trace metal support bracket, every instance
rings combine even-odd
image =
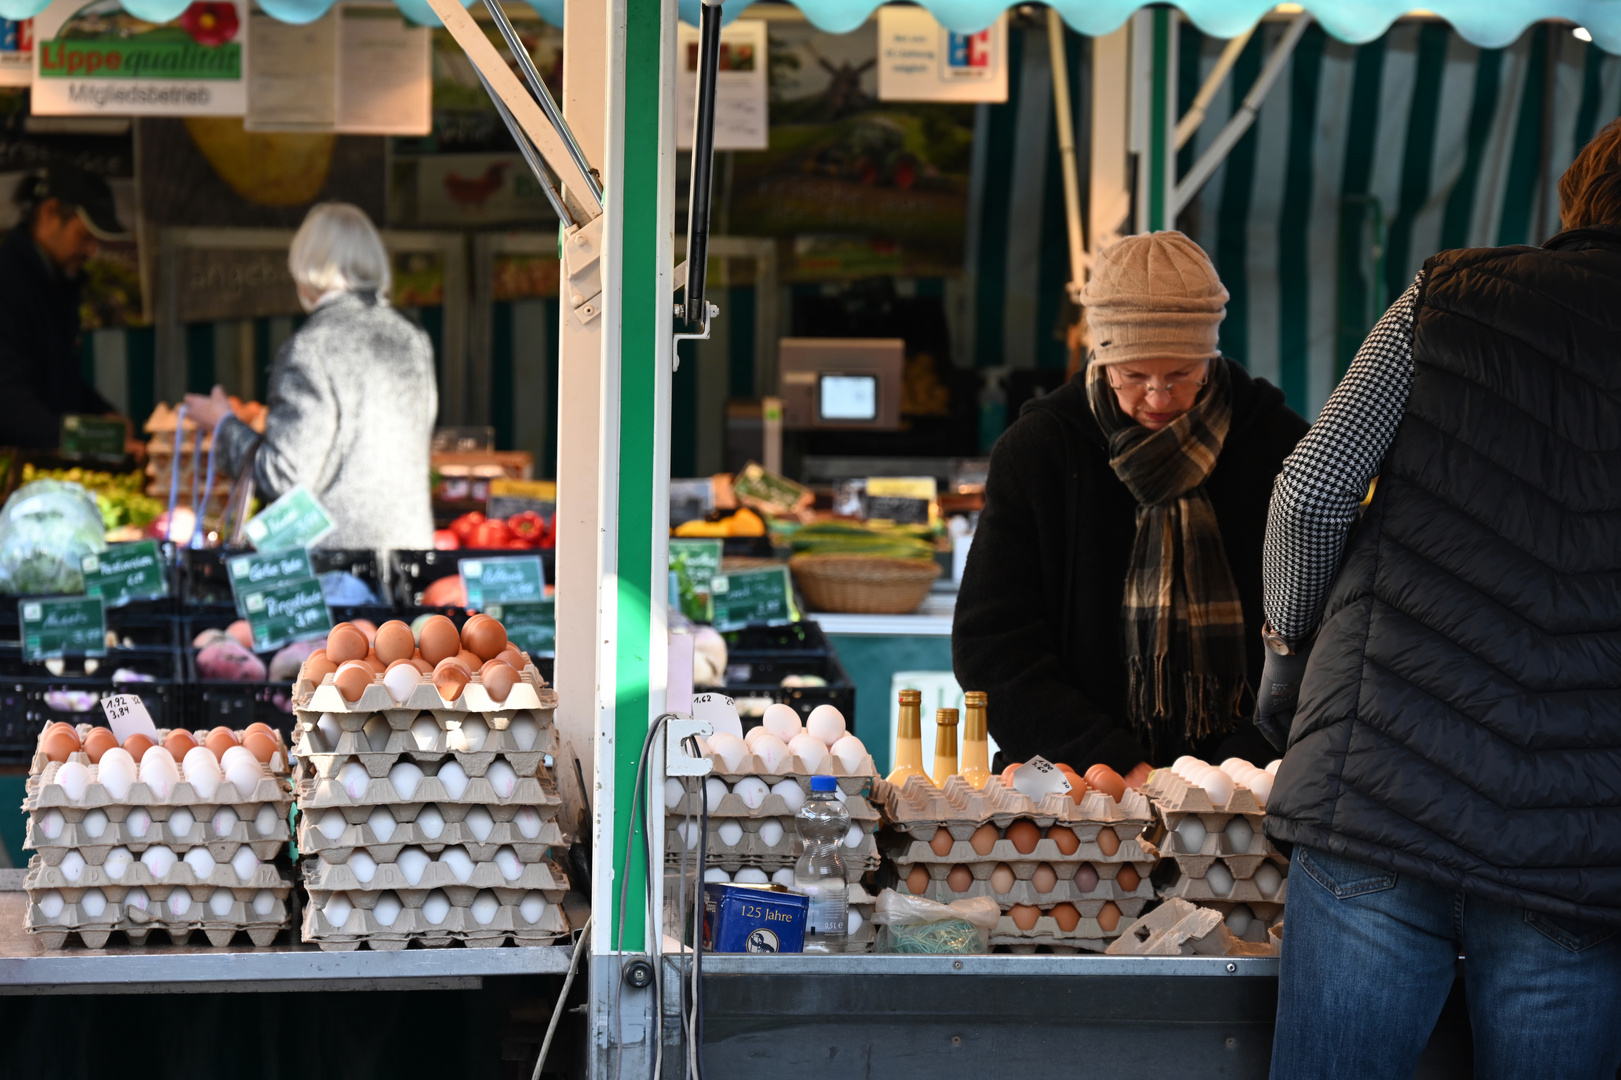
[[[567,229],[563,246],[563,258],[566,286],[566,294],[573,316],[581,326],[587,325],[600,316],[602,308],[601,252],[604,217],[598,215],[585,225]]]
[[[665,777],[693,776],[698,777],[708,776],[713,771],[713,762],[707,758],[693,757],[687,754],[682,745],[689,738],[714,735],[714,726],[708,721],[681,714],[670,714],[665,721]]]

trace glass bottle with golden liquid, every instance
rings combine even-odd
[[[932,778],[935,785],[942,788],[950,777],[958,773],[957,729],[959,714],[955,708],[940,708],[936,714],[937,731],[935,745],[935,757]]]
[[[910,776],[927,776],[922,759],[921,722],[921,691],[914,689],[902,689],[899,694],[899,708],[895,760],[895,767],[886,779],[890,783],[901,787]]]
[[[961,774],[968,783],[976,789],[983,789],[992,774],[989,767],[987,718],[987,696],[985,692],[969,691],[964,696],[965,711],[961,750]]]

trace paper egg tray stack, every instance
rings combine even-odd
[[[25,925],[49,949],[61,949],[74,934],[88,948],[102,948],[117,931],[133,945],[147,944],[152,930],[163,930],[172,944],[184,944],[200,930],[212,946],[225,946],[244,930],[255,946],[267,946],[291,922],[293,883],[285,867],[291,794],[287,781],[266,768],[250,792],[224,779],[211,797],[203,800],[186,780],[177,782],[165,800],[157,797],[147,783],[137,780],[120,800],[100,782],[99,769],[81,752],[68,758],[88,767],[91,779],[82,797],[74,800],[56,780],[62,764],[49,762],[29,777],[24,808],[28,815],[25,846],[34,849],[24,884],[30,900]],[[142,857],[161,845],[172,850],[174,861],[158,875]],[[108,857],[121,848],[131,853],[132,861]],[[192,854],[197,848],[207,850],[207,859]]]
[[[1226,805],[1216,805],[1206,790],[1192,784],[1168,769],[1159,769],[1144,787],[1164,830],[1157,843],[1163,858],[1173,861],[1177,869],[1174,881],[1159,887],[1160,897],[1181,899],[1222,912],[1224,918],[1240,905],[1246,906],[1255,920],[1241,938],[1252,944],[1267,944],[1267,930],[1281,922],[1287,891],[1288,859],[1264,836],[1264,807],[1249,789],[1237,783]],[[1197,817],[1207,832],[1198,850],[1189,850],[1179,827],[1190,817]],[[1241,818],[1249,824],[1252,835],[1242,849],[1235,847],[1226,832],[1234,818]],[[1209,879],[1210,868],[1217,863],[1224,865],[1234,880],[1225,892]],[[1264,864],[1277,870],[1280,882],[1273,888],[1263,889],[1255,876]]]
[[[1112,955],[1169,956],[1265,956],[1275,952],[1275,942],[1269,937],[1268,941],[1256,943],[1237,938],[1229,930],[1220,911],[1195,905],[1179,898],[1170,898],[1135,922],[1130,929],[1109,945],[1106,952]]]
[[[568,883],[550,850],[568,843],[556,820],[560,802],[544,758],[556,748],[552,718],[557,698],[531,664],[504,702],[493,702],[476,677],[454,703],[443,700],[430,682],[418,685],[404,702],[396,702],[379,681],[366,689],[357,702],[347,702],[329,680],[316,688],[302,682],[295,690],[294,782],[299,810],[298,842],[309,899],[302,936],[329,951],[403,949],[414,941],[433,948],[461,942],[470,947],[550,944],[570,930],[561,905]]]
[[[924,777],[910,777],[903,787],[882,783],[874,795],[890,825],[883,854],[897,867],[897,890],[907,892],[906,881],[915,866],[923,866],[931,877],[927,897],[942,902],[981,896],[996,898],[1004,913],[990,940],[1015,952],[1031,952],[1044,946],[1055,952],[1100,951],[1112,937],[1124,932],[1155,896],[1149,878],[1158,861],[1158,852],[1140,836],[1153,817],[1147,799],[1130,789],[1119,804],[1100,792],[1090,791],[1078,805],[1066,794],[1050,794],[1037,803],[995,776],[979,791],[957,775],[939,789]],[[1043,834],[1032,850],[1024,854],[1004,834],[1019,820],[1031,821]],[[1049,910],[1059,903],[1072,903],[1081,916],[1073,930],[1063,930]],[[1020,929],[1008,912],[1016,905],[1035,906],[1042,911],[1031,930]],[[972,835],[988,823],[998,829],[999,836],[984,854],[974,848]],[[1067,855],[1048,833],[1054,825],[1070,829],[1080,843]],[[1041,864],[1050,866],[1058,880],[1048,893],[1037,892],[1032,880]],[[1005,863],[1016,879],[1011,889],[999,893],[990,882],[996,867]],[[965,891],[953,890],[946,880],[956,866],[966,866],[973,879]],[[1091,864],[1099,877],[1096,887],[1083,891],[1073,879],[1083,864]],[[1111,900],[1122,914],[1115,928],[1105,931],[1096,916]],[[1129,865],[1139,874],[1137,887],[1128,891],[1116,880],[1122,868]],[[936,841],[943,828],[953,841],[944,853],[936,852]]]

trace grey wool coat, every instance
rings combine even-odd
[[[438,408],[433,352],[427,335],[373,293],[350,291],[324,298],[300,329],[280,349],[269,374],[267,427],[253,465],[258,497],[265,503],[303,483],[328,512],[337,527],[316,546],[331,549],[431,549],[433,529],[429,490],[430,442]],[[233,416],[220,429],[218,466],[237,477],[260,436]]]

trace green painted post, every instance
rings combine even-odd
[[[1154,9],[1152,15],[1152,54],[1149,130],[1149,142],[1146,151],[1146,166],[1149,174],[1148,187],[1147,227],[1149,231],[1171,228],[1168,206],[1174,159],[1170,136],[1170,105],[1173,93],[1175,73],[1172,52],[1172,10],[1162,6]]]

